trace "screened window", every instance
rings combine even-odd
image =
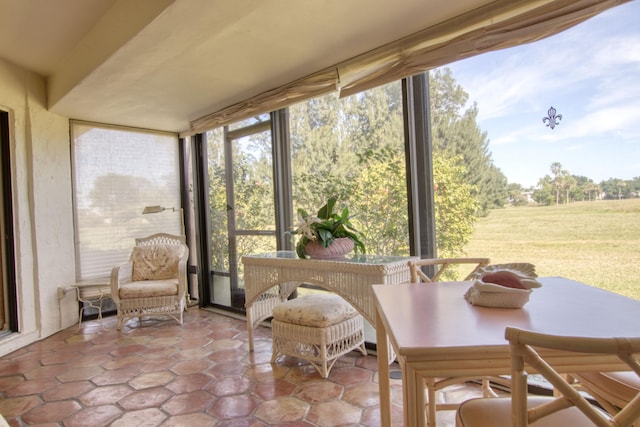
[[[341,99],[335,93],[290,106],[290,119],[293,209],[296,213],[299,207],[313,215],[332,196],[338,196],[337,209],[347,207],[353,217],[352,222],[363,235],[367,253],[390,255],[409,255],[409,237],[406,184],[402,96],[400,82],[395,82]]]
[[[159,232],[182,234],[182,212],[180,208],[179,149],[177,135],[112,127],[77,122],[73,122],[71,127],[73,146],[74,201],[76,234],[77,279],[82,280],[108,276],[113,266],[128,259],[135,238]],[[161,207],[153,213],[143,214],[143,210],[149,206]]]

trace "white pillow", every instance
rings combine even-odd
[[[148,246],[133,247],[131,258],[133,264],[132,281],[151,280],[160,280],[173,278],[177,277],[178,271],[178,263],[183,253],[184,247],[177,245],[154,245]]]

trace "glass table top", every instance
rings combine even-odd
[[[267,253],[244,255],[248,258],[264,258],[287,259],[295,259],[301,261],[329,261],[348,262],[368,264],[382,264],[403,261],[407,261],[415,257],[407,256],[393,256],[369,254],[347,254],[344,258],[327,260],[309,259],[300,259],[294,251],[277,251]]]

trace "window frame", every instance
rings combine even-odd
[[[108,265],[115,265],[128,259],[136,237],[142,237],[159,232],[168,232],[172,234],[181,234],[184,224],[183,190],[184,186],[184,171],[182,147],[177,133],[157,131],[144,129],[75,120],[70,120],[71,159],[72,169],[72,190],[75,240],[74,244],[76,265],[76,281],[90,280],[100,278],[106,278],[110,273]],[[135,205],[142,220],[143,207],[160,204],[170,212],[151,214],[154,218],[144,218],[144,221],[149,222],[149,226],[140,226],[138,233],[125,234],[122,238],[127,241],[120,243],[121,249],[108,246],[104,246],[116,252],[112,263],[105,259],[99,274],[83,271],[81,258],[86,251],[82,246],[83,235],[80,222],[79,202],[81,198],[78,193],[79,189],[79,169],[77,153],[80,135],[75,134],[80,126],[107,131],[126,132],[136,135],[159,136],[163,138],[169,137],[175,140],[175,150],[170,155],[174,164],[171,173],[175,173],[175,187],[167,192],[172,194],[170,203],[162,203],[152,196],[139,201],[139,206]],[[141,150],[140,154],[144,156],[148,153]],[[137,172],[136,176],[146,176]],[[141,164],[136,164],[136,168],[140,168]]]

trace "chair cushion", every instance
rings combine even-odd
[[[507,397],[505,398],[474,398],[466,401],[461,404],[457,411],[456,418],[456,427],[492,427],[511,426],[511,399]],[[529,425],[532,427],[556,427],[560,426],[575,427],[593,427],[594,424],[576,407],[570,407],[540,419]],[[533,396],[528,398],[528,404],[529,408],[534,407],[552,398]]]
[[[133,264],[132,281],[151,280],[160,280],[178,277],[178,263],[183,254],[184,248],[178,245],[152,245],[148,246],[135,246],[130,257]]]
[[[300,325],[319,328],[331,326],[352,318],[359,314],[352,306],[339,296],[334,294],[312,294],[304,296],[278,304],[272,311],[273,318],[283,322]]]
[[[146,280],[133,282],[122,285],[119,289],[119,297],[122,299],[143,298],[165,296],[177,295],[178,291],[178,279],[168,279],[164,280]]]
[[[610,401],[616,406],[621,407],[633,399],[640,391],[640,378],[634,372],[628,371],[620,372],[579,372],[579,379],[584,382],[586,390],[593,389],[593,392],[598,394]]]

